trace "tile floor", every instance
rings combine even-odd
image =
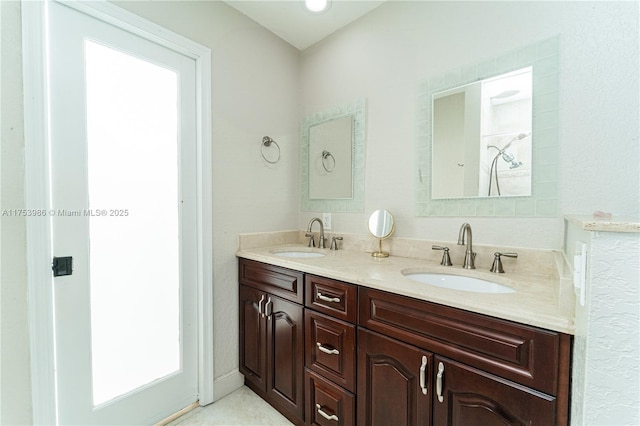
[[[204,407],[199,407],[189,412],[168,424],[167,426],[227,425],[260,426],[293,426],[289,421],[248,388],[244,386],[216,402]]]

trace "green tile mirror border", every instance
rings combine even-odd
[[[304,211],[341,212],[356,213],[364,211],[364,199],[365,135],[366,99],[359,99],[353,102],[337,106],[330,109],[313,114],[304,118],[302,122],[301,149],[301,209]],[[334,119],[345,117],[353,115],[353,183],[353,199],[309,199],[309,130],[312,126]]]
[[[556,217],[558,213],[558,190],[557,185],[558,171],[559,95],[559,60],[560,40],[558,36],[511,51],[505,54],[477,64],[462,67],[440,76],[420,83],[418,96],[416,142],[417,171],[415,180],[416,196],[416,216],[425,216],[538,217]],[[532,195],[524,197],[511,197],[431,199],[432,114],[432,98],[434,93],[438,92],[518,69],[527,66],[533,66],[533,135],[532,151],[533,161],[532,184]]]

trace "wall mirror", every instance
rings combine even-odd
[[[554,37],[507,53],[480,63],[463,67],[424,82],[420,85],[416,149],[417,168],[416,181],[416,212],[418,216],[444,216],[555,217],[558,211],[557,181],[559,102],[559,37]]]
[[[328,110],[316,113],[305,118],[302,123],[301,166],[302,175],[301,202],[303,211],[343,212],[362,212],[364,207],[365,109],[365,99],[338,106]]]
[[[433,94],[432,103],[432,199],[440,199],[491,196],[531,196],[532,100],[532,70],[530,66],[521,69]]]
[[[318,199],[353,199],[352,159],[353,143],[353,114],[348,116],[334,119],[314,125],[309,127],[309,198],[313,200]]]

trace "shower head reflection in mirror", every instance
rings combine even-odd
[[[487,195],[491,197],[492,185],[493,180],[495,179],[495,185],[498,196],[502,195],[499,184],[498,163],[499,157],[502,157],[503,161],[510,164],[508,169],[513,170],[523,165],[522,161],[516,161],[515,157],[512,153],[505,151],[510,147],[513,142],[521,140],[530,135],[531,134],[521,133],[514,137],[502,148],[500,148],[494,145],[488,145],[487,149],[493,148],[499,151],[498,152],[493,159],[491,165],[489,173],[489,186]]]
[[[550,217],[558,216],[558,178],[560,61],[560,37],[557,36],[523,46],[495,57],[482,57],[479,63],[462,62],[460,67],[438,76],[430,76],[420,84],[418,95],[418,119],[416,123],[416,167],[415,179],[417,216]],[[438,101],[448,103],[451,110],[456,103],[463,104],[466,97],[479,99],[482,92],[480,82],[492,82],[505,75],[516,74],[525,69],[531,69],[531,82],[528,90],[510,85],[496,85],[484,99],[494,110],[507,110],[510,104],[521,103],[528,96],[531,100],[531,110],[527,115],[529,124],[513,125],[508,117],[523,117],[517,109],[497,120],[489,130],[480,130],[491,114],[482,114],[482,120],[475,118],[466,123],[476,141],[474,145],[469,144],[463,156],[456,154],[446,142],[438,147],[438,134],[443,129],[451,135],[464,139],[468,129],[464,125],[454,125],[452,116],[445,115],[446,122],[439,122]],[[468,184],[454,183],[456,175],[469,175]],[[499,177],[500,197],[495,186],[496,168]],[[468,111],[459,108],[457,120],[461,120]],[[492,175],[491,168],[497,154]],[[489,197],[490,177],[492,190]],[[454,188],[457,192],[456,196],[451,192]],[[445,126],[438,129],[438,123]]]

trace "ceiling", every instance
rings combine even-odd
[[[326,37],[382,4],[385,0],[378,1],[362,0],[332,0],[328,11],[317,14],[307,11],[302,0],[275,1],[267,0],[258,1],[254,0],[228,0],[224,3],[236,9],[283,39],[298,49],[303,50]]]

